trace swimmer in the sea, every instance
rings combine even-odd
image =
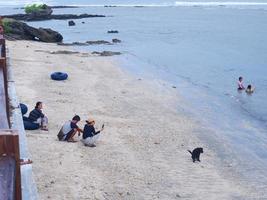
[[[255,88],[251,88],[253,87],[250,85],[248,85],[246,91],[246,93],[250,94],[253,93]]]
[[[238,84],[238,90],[242,90],[246,88],[244,86],[243,83],[243,77],[239,77]]]

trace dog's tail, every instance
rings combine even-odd
[[[192,152],[190,150],[186,150],[191,154],[192,156]]]

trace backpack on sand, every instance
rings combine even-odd
[[[62,128],[63,129],[62,127],[57,135],[58,139],[61,141],[62,141],[65,135],[63,132]]]

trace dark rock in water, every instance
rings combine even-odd
[[[103,7],[116,7],[118,6],[112,5],[106,5]]]
[[[72,20],[68,22],[68,25],[71,26],[75,26],[75,22]]]
[[[111,30],[109,31],[106,32],[110,34],[116,33],[119,33],[119,31],[115,30]]]
[[[24,8],[18,8],[21,9],[25,9],[26,14],[18,14],[14,16],[28,16],[28,18],[32,18],[36,19],[36,20],[45,18],[49,16],[53,13],[52,7],[48,6],[49,5],[44,4],[42,8],[37,10],[28,10]],[[10,17],[6,16],[8,18],[12,18],[14,17]],[[10,16],[12,16],[11,14]]]
[[[59,33],[51,29],[37,28],[39,29],[30,26],[25,23],[12,19],[5,19],[8,25],[9,32],[5,34],[10,38],[11,38],[19,40],[36,40],[44,42],[52,42],[50,43],[57,42],[61,42],[63,39],[62,35]]]
[[[112,39],[112,42],[115,43],[121,43],[121,40],[117,39]]]
[[[100,52],[95,51],[91,53],[96,55],[103,56],[108,56],[121,55],[121,53],[119,52],[106,51]]]
[[[37,10],[31,11],[27,11],[26,9],[27,14],[29,17],[30,18],[37,19],[41,19],[47,17],[51,15],[53,11],[51,7],[50,7],[45,4],[44,4],[42,8]]]
[[[50,6],[51,8],[56,9],[70,8],[79,8],[79,6]]]
[[[105,15],[98,15],[84,14],[78,15],[70,14],[66,14],[50,15],[40,16],[36,17],[35,15],[27,14],[15,14],[13,15],[2,15],[2,18],[12,18],[16,20],[31,21],[52,20],[51,19],[63,20],[74,19],[90,18],[97,17],[105,17]]]
[[[87,41],[86,43],[90,45],[94,45],[105,44],[112,44],[108,41],[102,40],[98,40],[96,41]]]
[[[83,24],[85,24],[84,20],[82,23]]]

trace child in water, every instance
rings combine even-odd
[[[243,77],[239,77],[238,84],[238,90],[242,90],[246,88],[244,86],[243,83]]]
[[[251,85],[248,85],[246,91],[246,93],[250,94],[254,92],[254,87],[253,89]]]

